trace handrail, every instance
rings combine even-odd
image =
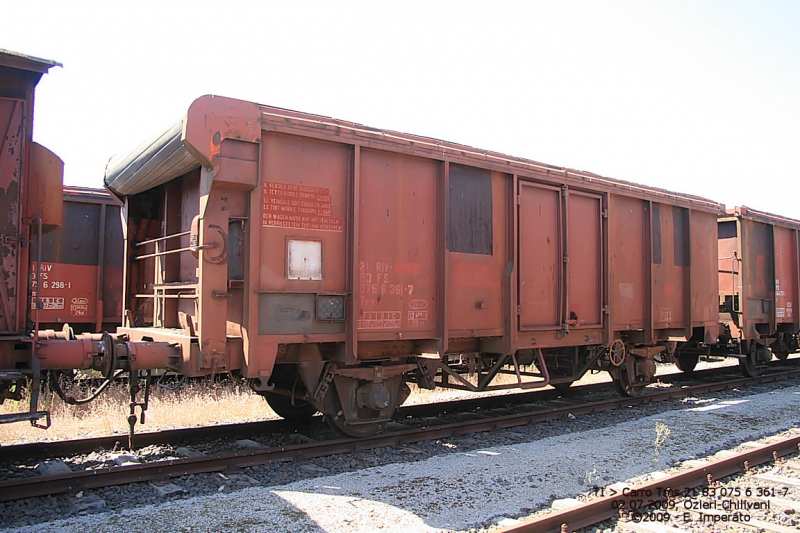
[[[136,247],[138,247],[153,243],[164,241],[173,238],[189,235],[191,234],[191,230],[175,234],[157,238],[140,242],[135,244]]]
[[[189,251],[195,251],[203,249],[214,248],[218,248],[218,243],[212,243],[204,245],[188,247],[172,250],[139,256],[132,258],[138,260],[168,255],[178,253]]]

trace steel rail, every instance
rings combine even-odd
[[[351,438],[216,455],[208,457],[182,459],[90,470],[60,475],[15,479],[0,484],[0,502],[138,482],[159,481],[191,474],[209,473],[270,463],[321,457],[367,449],[408,444],[426,440],[450,438],[467,434],[496,430],[565,417],[569,414],[589,414],[624,407],[640,405],[706,392],[719,391],[751,384],[756,384],[800,377],[800,369],[778,374],[691,386],[679,389],[655,392],[634,398],[619,398],[560,407],[544,408],[538,410],[393,432],[366,438]]]
[[[221,437],[232,438],[241,438],[304,428],[307,424],[290,423],[282,419],[271,420],[137,433],[134,440],[136,447],[166,444],[187,444]],[[128,434],[119,434],[72,440],[38,442],[0,446],[0,461],[12,461],[36,458],[61,457],[91,452],[97,449],[125,449]],[[502,395],[484,396],[478,398],[402,406],[398,411],[398,419],[419,418],[434,415],[439,412],[462,412],[478,408],[493,409],[511,404],[515,405],[537,401],[548,401],[564,394],[556,390],[549,389]],[[676,373],[657,376],[662,382],[673,383],[688,380],[701,380],[705,377],[719,375],[719,367],[695,372],[691,374]],[[569,396],[577,396],[610,390],[608,382],[576,386],[569,389]],[[316,416],[311,423],[320,421],[322,416]],[[731,367],[734,371],[739,367]]]
[[[185,444],[218,438],[240,438],[302,429],[314,423],[322,423],[322,415],[316,415],[308,422],[289,422],[283,419],[274,419],[270,420],[136,433],[134,440],[136,448],[153,445],[168,444]],[[551,389],[514,394],[486,396],[480,398],[456,400],[402,406],[398,411],[398,419],[419,418],[436,415],[438,413],[454,413],[478,409],[490,409],[538,401],[548,401],[564,395],[560,392]],[[118,434],[91,438],[29,443],[0,446],[0,461],[26,460],[32,458],[61,457],[73,454],[89,453],[99,448],[108,449],[126,448],[127,434]],[[570,388],[570,395],[590,394],[609,390],[609,383],[605,382]],[[663,377],[681,377],[680,373]]]
[[[497,533],[558,533],[564,530],[571,531],[591,526],[605,520],[619,516],[619,508],[624,501],[624,508],[631,508],[631,502],[641,500],[641,494],[663,495],[658,497],[647,498],[659,503],[667,503],[666,489],[678,493],[707,484],[709,474],[714,481],[746,471],[744,464],[746,460],[751,467],[773,461],[775,456],[782,457],[797,452],[800,444],[800,436],[794,436],[702,465],[656,480],[632,487],[629,493],[621,492],[591,500],[582,505],[554,512],[525,522],[520,524],[499,529]]]

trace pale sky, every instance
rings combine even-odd
[[[217,94],[427,136],[704,197],[732,206],[745,205],[800,220],[800,0],[594,0],[414,2],[193,1],[79,2],[25,0],[4,4],[0,21],[0,47],[64,63],[44,76],[37,89],[34,138],[65,160],[65,183],[101,188],[105,165],[114,154],[123,154],[180,119],[193,99],[204,94]]]

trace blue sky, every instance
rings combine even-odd
[[[99,187],[108,158],[125,152],[178,120],[194,98],[209,92],[437,138],[714,199],[729,206],[744,205],[800,219],[797,182],[800,170],[800,1],[641,1],[415,2],[203,2],[47,2],[30,0],[6,5],[0,25],[0,47],[63,62],[43,78],[38,88],[34,137],[64,158],[66,183]]]

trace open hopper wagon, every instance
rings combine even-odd
[[[351,435],[367,435],[379,430],[408,395],[407,380],[426,388],[445,386],[481,391],[501,387],[566,386],[592,368],[610,371],[620,392],[636,395],[654,376],[656,359],[670,361],[678,342],[716,342],[718,326],[717,218],[725,209],[716,202],[431,139],[222,97],[204,96],[193,103],[180,123],[109,166],[105,185],[123,201],[125,248],[124,326],[117,333],[133,340],[166,342],[180,348],[170,367],[188,376],[240,371],[281,415],[296,419],[321,410],[332,424]]]

